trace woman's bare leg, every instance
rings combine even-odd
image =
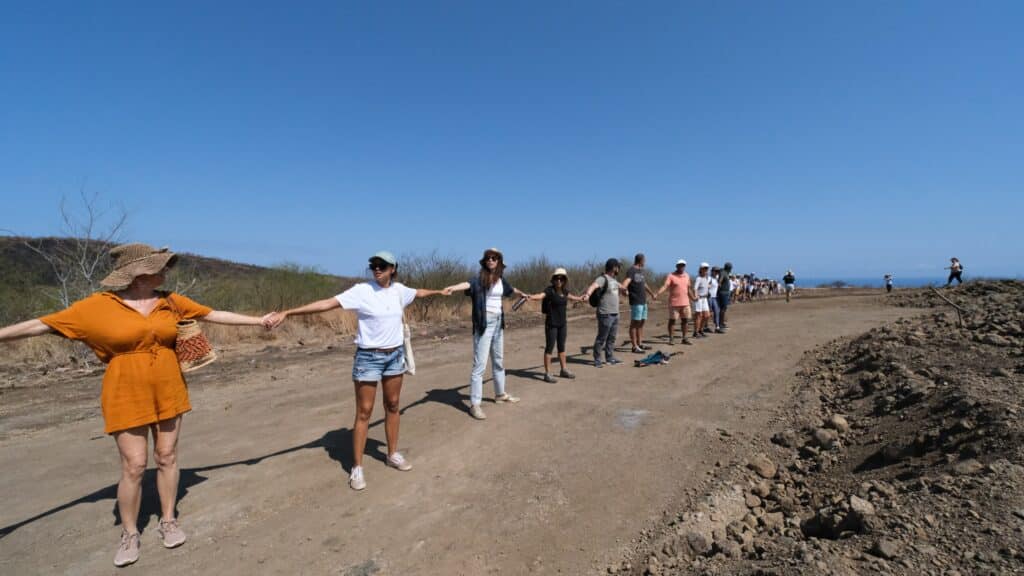
[[[138,532],[137,522],[141,501],[141,484],[148,458],[148,427],[144,426],[113,433],[121,458],[121,477],[118,484],[117,494],[118,508],[124,531],[130,534]]]

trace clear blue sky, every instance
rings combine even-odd
[[[735,262],[738,269],[773,274],[791,266],[804,276],[940,275],[950,256],[960,256],[969,274],[1021,275],[1024,241],[1019,230],[1024,202],[1024,2],[953,2],[187,2],[107,2],[9,2],[0,23],[0,228],[31,236],[59,234],[58,202],[83,186],[130,210],[129,239],[260,265],[293,261],[340,273],[359,273],[367,255],[383,247],[399,253],[437,251],[474,260],[486,246],[501,246],[510,262],[541,254],[565,263],[645,251],[651,266],[665,272],[676,258]]]

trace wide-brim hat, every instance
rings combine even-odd
[[[503,262],[503,253],[497,248],[492,247],[485,250],[480,260],[480,264],[481,266],[485,265],[486,259],[488,255],[494,255],[498,257],[499,261]]]
[[[123,289],[129,286],[135,278],[142,275],[157,274],[166,268],[173,267],[178,257],[166,247],[158,249],[143,243],[131,243],[117,246],[111,249],[109,254],[113,261],[113,271],[100,282],[102,286],[117,290]]]
[[[556,268],[552,274],[552,279],[559,276],[566,278],[566,281],[568,278],[566,269],[562,268]]]

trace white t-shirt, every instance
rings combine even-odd
[[[503,283],[501,279],[498,280],[487,293],[486,306],[486,312],[489,314],[501,314],[503,310],[502,307]]]
[[[404,308],[416,298],[416,290],[407,287],[400,283],[393,283],[387,288],[383,288],[375,282],[358,284],[335,297],[344,309],[355,311],[358,317],[358,327],[355,343],[360,348],[391,348],[403,345],[404,337],[402,326]]]
[[[719,282],[713,275],[710,279],[709,297],[713,298],[717,298],[717,295],[719,287]]]
[[[702,277],[698,276],[694,282],[694,288],[698,297],[701,298],[707,297],[709,293],[710,283],[710,278],[706,277]]]

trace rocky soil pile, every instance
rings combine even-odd
[[[630,558],[607,569],[608,574],[838,574],[901,574],[952,575],[1024,573],[1024,282],[975,282],[942,292],[968,311],[961,328],[951,306],[923,290],[893,297],[901,306],[934,307],[931,313],[874,330],[855,339],[837,341],[810,354],[796,380],[794,402],[769,441],[755,444],[736,466],[725,466],[686,507],[643,535]]]

